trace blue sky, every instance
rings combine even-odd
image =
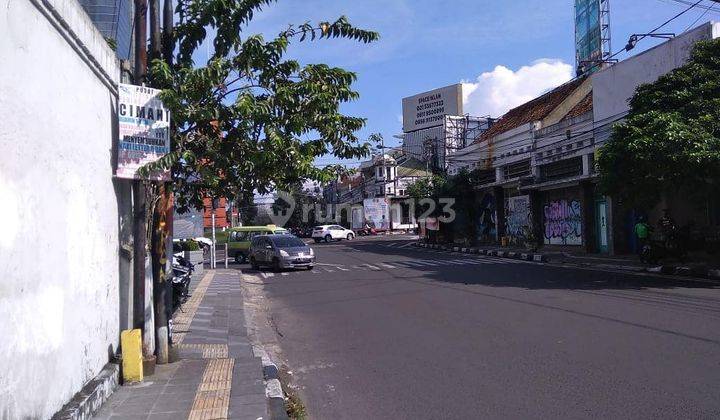
[[[468,99],[465,110],[477,115],[491,114],[495,117],[511,106],[515,106],[570,78],[574,70],[573,0],[282,0],[257,15],[249,31],[270,37],[290,23],[315,22],[347,15],[354,25],[380,31],[381,41],[368,45],[336,40],[291,45],[290,55],[304,63],[322,62],[352,70],[358,74],[357,90],[362,94],[359,100],[344,107],[346,113],[365,117],[369,120],[362,136],[375,132],[383,133],[387,144],[396,145],[399,141],[392,136],[401,132],[401,98],[462,81],[473,83],[476,90]],[[611,0],[611,26],[613,41],[613,52],[623,48],[632,33],[645,33],[688,6],[673,0]],[[696,8],[663,29],[667,32],[682,32],[705,11]],[[645,39],[632,53],[645,50],[660,41]],[[720,13],[711,10],[696,23],[720,19]],[[323,157],[318,160],[318,164],[335,163],[335,158]],[[720,5],[707,0],[701,4],[714,4],[720,11]]]

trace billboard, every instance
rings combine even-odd
[[[139,179],[137,172],[140,167],[150,162],[155,161],[170,152],[170,113],[159,98],[160,90],[146,87],[120,83],[118,88],[119,92],[118,105],[119,140],[118,144],[116,176],[120,178],[133,179]],[[169,180],[169,172],[158,174],[153,174],[149,179],[158,180]]]
[[[463,115],[462,92],[462,84],[455,84],[449,86],[433,90],[409,97],[403,98],[402,102],[403,110],[403,132],[409,132],[429,127],[440,126],[444,124],[444,115],[450,115],[459,116]]]
[[[379,230],[388,230],[390,227],[390,207],[387,198],[370,198],[363,200],[363,206],[365,221],[372,227]]]
[[[588,70],[595,71],[601,67],[595,63],[603,58],[603,52],[601,16],[601,0],[575,0],[575,30],[576,62],[578,75],[585,74]]]

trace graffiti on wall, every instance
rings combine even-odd
[[[521,240],[525,238],[531,225],[531,217],[530,200],[528,195],[523,195],[509,198],[508,197],[506,209],[506,234],[514,240]]]
[[[495,198],[493,194],[489,193],[485,193],[480,204],[480,213],[478,225],[478,229],[479,239],[484,242],[486,242],[494,240],[496,236],[496,215]]]
[[[552,201],[546,204],[543,209],[544,221],[544,240],[545,244],[563,245],[582,245],[582,222],[581,205],[579,201],[575,200],[566,200],[562,200]]]

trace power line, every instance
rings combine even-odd
[[[699,5],[695,7],[697,7],[709,11],[717,13],[720,13],[720,9],[715,8],[711,5]],[[686,5],[691,5],[694,3],[690,0],[663,0],[663,2],[672,2],[681,4]],[[719,2],[716,0],[709,0],[717,3]]]
[[[706,8],[703,13],[700,14],[697,19],[694,20],[691,24],[687,26],[683,32],[684,33],[686,32],[695,26],[711,9],[710,8]]]

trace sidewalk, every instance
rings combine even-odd
[[[239,419],[246,420],[269,419],[261,359],[253,356],[252,347],[247,337],[239,272],[220,270],[207,272],[201,281],[195,286],[191,297],[174,316],[174,341],[179,353],[179,361],[157,366],[154,375],[148,377],[141,383],[122,386],[110,398],[97,415],[96,419],[198,419]]]

